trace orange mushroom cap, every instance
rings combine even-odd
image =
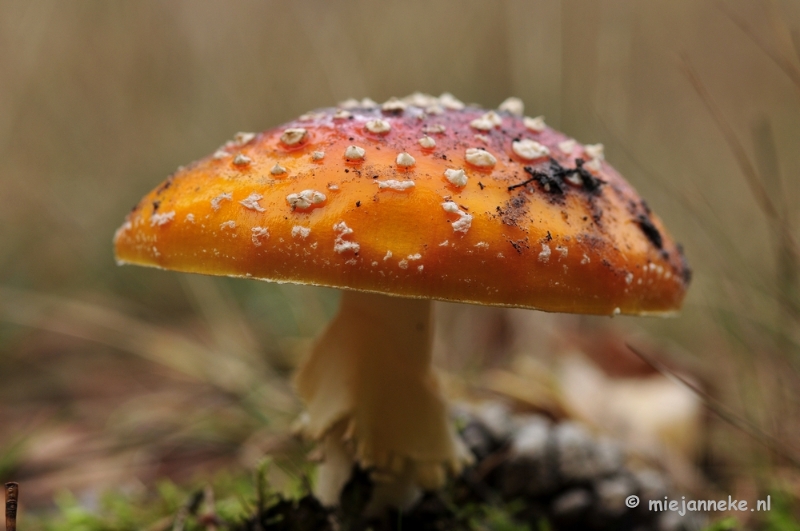
[[[136,205],[114,237],[117,261],[182,271],[354,289],[400,296],[591,314],[623,314],[672,313],[681,306],[691,275],[682,251],[634,189],[603,158],[601,145],[586,146],[545,125],[541,119],[524,118],[511,110],[488,111],[444,98],[429,98],[421,107],[416,100],[391,100],[382,107],[368,103],[312,112],[278,128],[258,134],[240,134],[213,154],[177,171]]]

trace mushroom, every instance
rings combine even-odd
[[[348,120],[337,119],[337,108],[318,110],[276,129],[256,135],[239,136],[208,157],[179,170],[140,201],[114,236],[117,262],[188,272],[342,288],[340,309],[295,375],[296,390],[307,407],[301,431],[319,444],[323,457],[315,492],[325,505],[334,505],[355,464],[370,471],[377,482],[372,505],[409,506],[423,490],[436,490],[469,459],[456,438],[431,360],[433,300],[601,315],[670,315],[679,309],[691,276],[681,250],[638,194],[608,163],[577,142],[569,150],[557,148],[574,141],[556,130],[504,108],[491,113],[497,126],[486,132],[485,142],[475,142],[471,123],[490,114],[484,109],[462,105],[450,95],[425,98],[426,108],[392,99],[390,108],[356,103],[347,107]],[[382,123],[381,134],[370,132],[369,124]],[[419,145],[425,135],[435,135],[435,143]],[[590,157],[594,162],[591,171],[583,165]],[[280,175],[269,169],[284,168]]]

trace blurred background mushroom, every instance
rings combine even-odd
[[[0,403],[0,482],[12,475],[26,486],[22,506],[47,506],[56,491],[68,487],[89,507],[106,488],[137,493],[164,477],[180,482],[234,464],[247,471],[265,451],[282,459],[268,474],[275,488],[304,473],[301,448],[281,435],[298,410],[285,377],[336,308],[336,294],[297,287],[180,276],[115,266],[107,248],[119,216],[151,187],[153,175],[170,175],[176,163],[201,157],[239,130],[262,130],[310,110],[354,95],[382,100],[416,91],[452,94],[493,108],[512,93],[527,102],[528,113],[588,144],[602,142],[608,156],[682,240],[696,274],[681,320],[576,317],[440,304],[435,351],[452,397],[501,396],[517,410],[546,412],[552,419],[595,416],[574,381],[598,389],[658,382],[664,377],[624,353],[631,342],[691,379],[753,429],[752,438],[702,407],[704,400],[682,387],[687,438],[670,443],[688,466],[687,483],[750,496],[774,487],[798,496],[798,476],[785,453],[797,456],[800,288],[797,245],[800,156],[795,148],[800,120],[796,34],[800,17],[795,4],[736,2],[597,2],[509,0],[501,3],[405,2],[335,2],[222,4],[203,2],[68,5],[55,2],[4,2],[0,8]],[[543,365],[550,376],[528,386],[513,385],[532,363]],[[623,391],[610,391],[623,406],[631,406]],[[595,341],[576,343],[577,332]],[[621,416],[612,425],[634,425]]]

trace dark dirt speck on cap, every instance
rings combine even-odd
[[[637,216],[636,222],[649,241],[659,249],[661,249],[663,245],[662,235],[649,218],[643,215]]]

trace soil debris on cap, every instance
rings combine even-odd
[[[652,222],[644,215],[639,215],[636,221],[638,225],[647,238],[653,245],[659,249],[663,248],[663,242],[661,234]]]

